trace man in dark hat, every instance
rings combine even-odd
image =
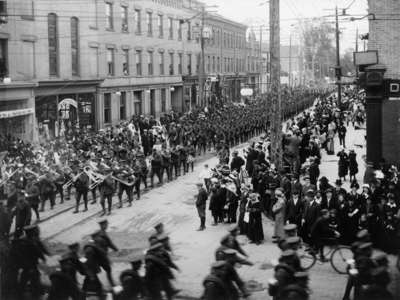
[[[303,214],[304,208],[304,203],[300,198],[299,192],[296,188],[292,193],[292,197],[288,200],[286,207],[286,211],[285,213],[286,221],[287,221],[292,224],[295,224],[300,227],[301,225],[301,219]]]
[[[76,204],[75,209],[73,213],[78,213],[79,211],[79,207],[81,198],[83,197],[84,205],[84,212],[88,210],[88,201],[89,181],[90,181],[88,175],[84,171],[82,163],[79,167],[78,172],[74,178],[73,184],[74,184],[76,192]]]
[[[310,241],[310,235],[312,227],[318,218],[320,214],[320,206],[315,200],[315,195],[314,191],[310,189],[306,193],[304,210],[302,220],[302,238],[306,241]]]
[[[241,169],[241,168],[245,163],[244,159],[238,155],[238,151],[236,150],[235,149],[232,153],[232,159],[230,165],[230,167],[231,171],[235,170],[239,173]]]
[[[23,230],[26,226],[30,225],[31,221],[32,214],[31,213],[31,208],[28,202],[26,201],[25,196],[25,191],[21,189],[18,193],[18,201],[16,206],[13,212],[12,217],[15,217],[15,229],[14,238],[18,238],[23,234]]]
[[[122,287],[122,291],[116,295],[115,300],[135,300],[140,298],[144,298],[146,294],[144,283],[144,279],[140,276],[139,271],[142,265],[142,259],[136,259],[131,262],[131,269],[125,270],[120,275],[120,280]]]

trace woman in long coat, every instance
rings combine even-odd
[[[347,179],[345,178],[348,173],[348,160],[349,158],[346,152],[345,152],[343,148],[337,155],[339,157],[338,166],[338,176],[341,180],[342,178],[345,180]]]
[[[262,224],[262,206],[260,201],[259,200],[259,195],[255,193],[251,193],[249,197],[249,201],[247,209],[249,213],[248,236],[251,242],[258,244],[260,244],[264,238],[264,236]]]
[[[331,122],[328,126],[327,137],[327,153],[328,155],[332,155],[335,153],[334,148],[334,140],[336,127],[334,123],[335,122]]]
[[[349,155],[349,165],[350,181],[355,180],[356,180],[356,175],[358,172],[358,167],[357,158],[356,160],[357,155],[354,150],[350,150]]]
[[[279,239],[284,239],[285,237],[284,229],[285,221],[286,201],[282,190],[280,188],[275,191],[276,201],[272,208],[272,212],[274,216],[275,222],[274,232],[274,236]]]

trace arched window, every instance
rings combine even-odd
[[[80,71],[79,64],[79,19],[75,17],[71,17],[71,55],[72,71],[72,75],[77,76],[79,76]]]
[[[53,13],[49,13],[51,14],[48,14],[48,39],[49,61],[49,72],[50,76],[58,76],[59,74],[59,63],[58,65],[59,58],[58,35],[57,19],[57,15]]]

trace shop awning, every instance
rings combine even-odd
[[[5,111],[0,111],[0,119],[12,118],[15,117],[27,115],[35,113],[34,112],[34,108],[27,108],[25,109],[21,109]]]

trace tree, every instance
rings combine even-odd
[[[332,24],[320,21],[318,19],[304,22],[299,25],[303,32],[303,52],[304,56],[306,73],[311,77],[313,82],[322,81],[331,74],[330,70],[335,64],[335,57],[334,36],[335,30]]]
[[[353,61],[353,50],[351,49],[346,49],[345,53],[344,54],[341,58],[342,74],[345,76],[355,76],[355,67]]]

